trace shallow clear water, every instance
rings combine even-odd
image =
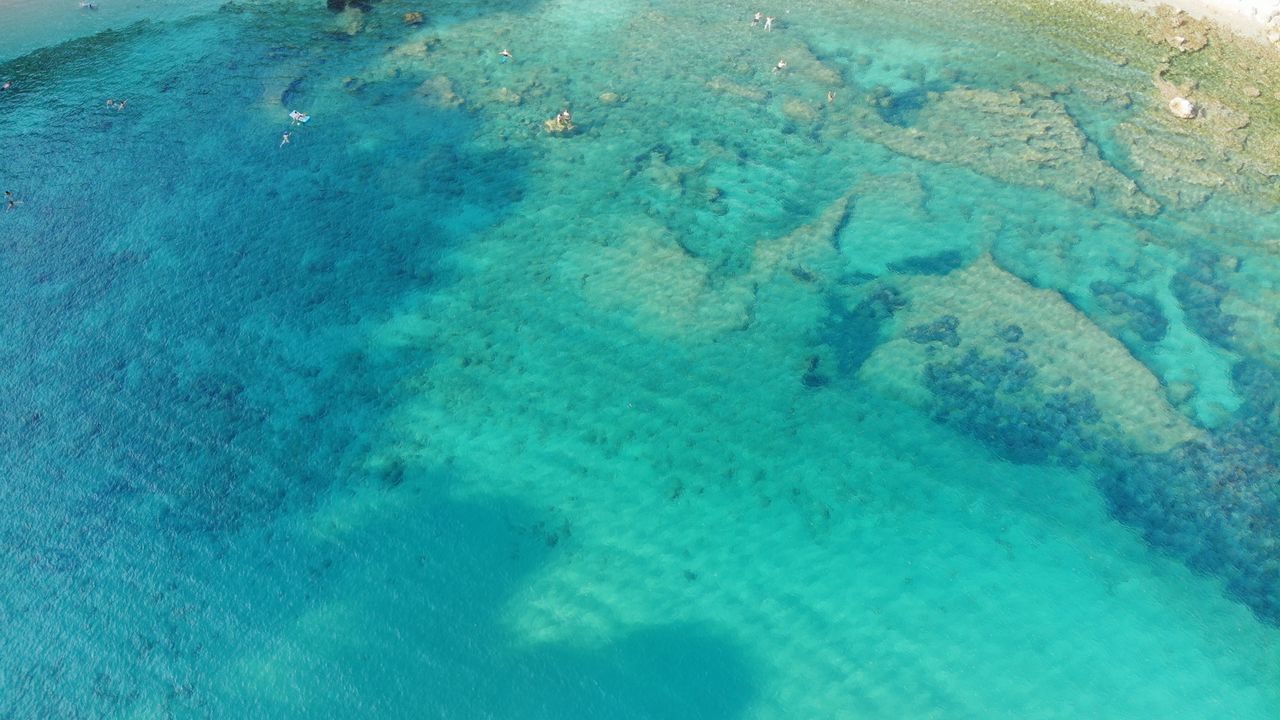
[[[1001,18],[962,6],[793,2],[773,33],[749,26],[752,7],[736,2],[533,0],[435,3],[421,27],[401,22],[409,4],[386,0],[364,14],[329,15],[319,3],[238,5],[124,26],[44,48],[0,64],[0,179],[24,204],[0,216],[0,717],[1273,718],[1280,710],[1280,515],[1273,438],[1277,425],[1276,216],[1247,185],[1163,177],[1142,153],[1177,135],[1146,115],[1150,82],[1138,72],[1019,35]],[[542,121],[571,106],[578,132],[552,137]],[[313,119],[291,129],[286,113],[296,107]]]

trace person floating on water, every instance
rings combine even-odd
[[[290,143],[290,139],[291,133],[287,131],[283,133],[281,142],[279,147],[282,147]]]
[[[766,17],[764,25],[764,30],[769,31],[773,30],[773,23],[776,17],[769,16],[771,17]]]
[[[780,59],[773,69],[773,72],[777,73],[785,70],[787,66],[785,59]]]
[[[503,63],[513,60],[513,56],[508,50],[504,48],[499,54]]]
[[[751,23],[752,27],[757,26],[760,22],[763,16],[761,12],[756,12],[754,15]]]

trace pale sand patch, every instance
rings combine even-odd
[[[1264,40],[1268,32],[1278,26],[1271,21],[1280,15],[1280,0],[1101,0],[1114,4],[1118,4],[1144,11],[1153,11],[1162,5],[1186,12],[1195,17],[1214,22],[1240,35]]]

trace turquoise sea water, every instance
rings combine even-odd
[[[104,0],[92,30],[70,25],[38,49],[7,35],[0,75],[0,182],[24,202],[0,220],[0,718],[1273,718],[1280,714],[1280,508],[1275,433],[1280,424],[1280,221],[1255,184],[1209,165],[1176,176],[1150,158],[1200,141],[1167,122],[1143,73],[1059,46],[969,5],[791,1],[773,33],[749,25],[754,5],[653,0],[382,3],[335,16],[317,2],[196,5],[146,21]],[[553,137],[542,123],[568,106],[578,130]],[[290,128],[292,108],[313,120]]]

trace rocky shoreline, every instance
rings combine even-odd
[[[1280,1],[1274,0],[1102,0],[1153,13],[1162,4],[1184,12],[1196,18],[1213,22],[1239,35],[1256,39],[1265,39],[1273,43],[1280,42]]]

